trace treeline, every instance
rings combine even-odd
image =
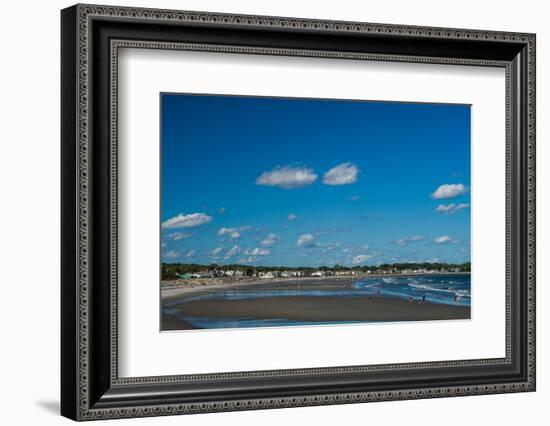
[[[203,273],[209,271],[241,271],[244,276],[253,276],[261,272],[278,271],[302,271],[306,276],[311,274],[316,271],[356,271],[360,273],[392,273],[407,271],[437,271],[460,272],[471,272],[471,263],[467,262],[459,264],[438,262],[422,262],[420,263],[398,263],[364,266],[359,265],[351,267],[337,264],[331,267],[325,266],[315,267],[261,266],[252,267],[248,265],[234,264],[225,265],[211,264],[205,265],[201,264],[167,263],[162,263],[162,280],[173,280],[178,278],[185,274]]]

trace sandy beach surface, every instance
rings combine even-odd
[[[349,277],[323,277],[325,278],[293,279],[264,282],[252,282],[227,285],[178,289],[166,289],[161,292],[163,309],[162,322],[162,330],[183,330],[199,328],[186,321],[186,317],[205,318],[252,318],[260,320],[279,319],[301,322],[354,322],[358,321],[379,322],[464,319],[470,319],[470,307],[430,303],[420,303],[417,299],[412,303],[406,300],[391,297],[377,296],[340,297],[336,296],[305,296],[301,295],[277,297],[276,290],[332,290],[353,288],[353,279]],[[237,299],[201,298],[200,296],[218,293],[225,290],[240,291],[265,291],[270,293],[268,297]]]

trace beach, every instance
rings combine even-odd
[[[210,328],[318,324],[367,322],[413,321],[470,319],[470,306],[446,303],[434,303],[429,300],[422,300],[422,295],[429,294],[418,291],[418,297],[397,297],[381,292],[375,281],[378,277],[370,277],[366,279],[347,277],[322,277],[318,278],[280,280],[265,282],[254,281],[245,283],[226,284],[204,287],[163,289],[161,293],[163,310],[162,321],[162,330],[185,330],[201,328]],[[380,279],[389,280],[393,277],[385,277]],[[373,284],[364,286],[364,282]]]

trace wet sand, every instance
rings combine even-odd
[[[254,299],[232,300],[207,299],[199,300],[186,300],[191,297],[219,292],[220,288],[195,288],[176,292],[167,290],[162,292],[163,305],[169,304],[172,314],[163,313],[162,330],[186,330],[197,328],[181,318],[187,316],[209,318],[230,318],[283,319],[302,322],[348,322],[361,321],[377,322],[470,319],[470,307],[428,303],[420,303],[416,300],[411,304],[406,300],[381,296],[340,297],[332,296],[301,296],[265,297]],[[302,280],[292,280],[276,282],[248,284],[244,286],[248,290],[252,289],[257,290],[298,289],[332,290],[352,287],[352,280],[332,279],[309,280],[306,285]],[[232,290],[238,290],[240,286],[232,286]]]

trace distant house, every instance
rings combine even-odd
[[[260,279],[272,279],[276,278],[273,272],[269,271],[270,272],[260,272],[258,276],[259,276]]]
[[[321,277],[325,276],[325,272],[320,270],[318,271],[316,271],[311,274],[311,276],[316,277]]]
[[[242,277],[244,276],[244,272],[241,270],[228,270],[224,271],[224,276],[229,277]]]

